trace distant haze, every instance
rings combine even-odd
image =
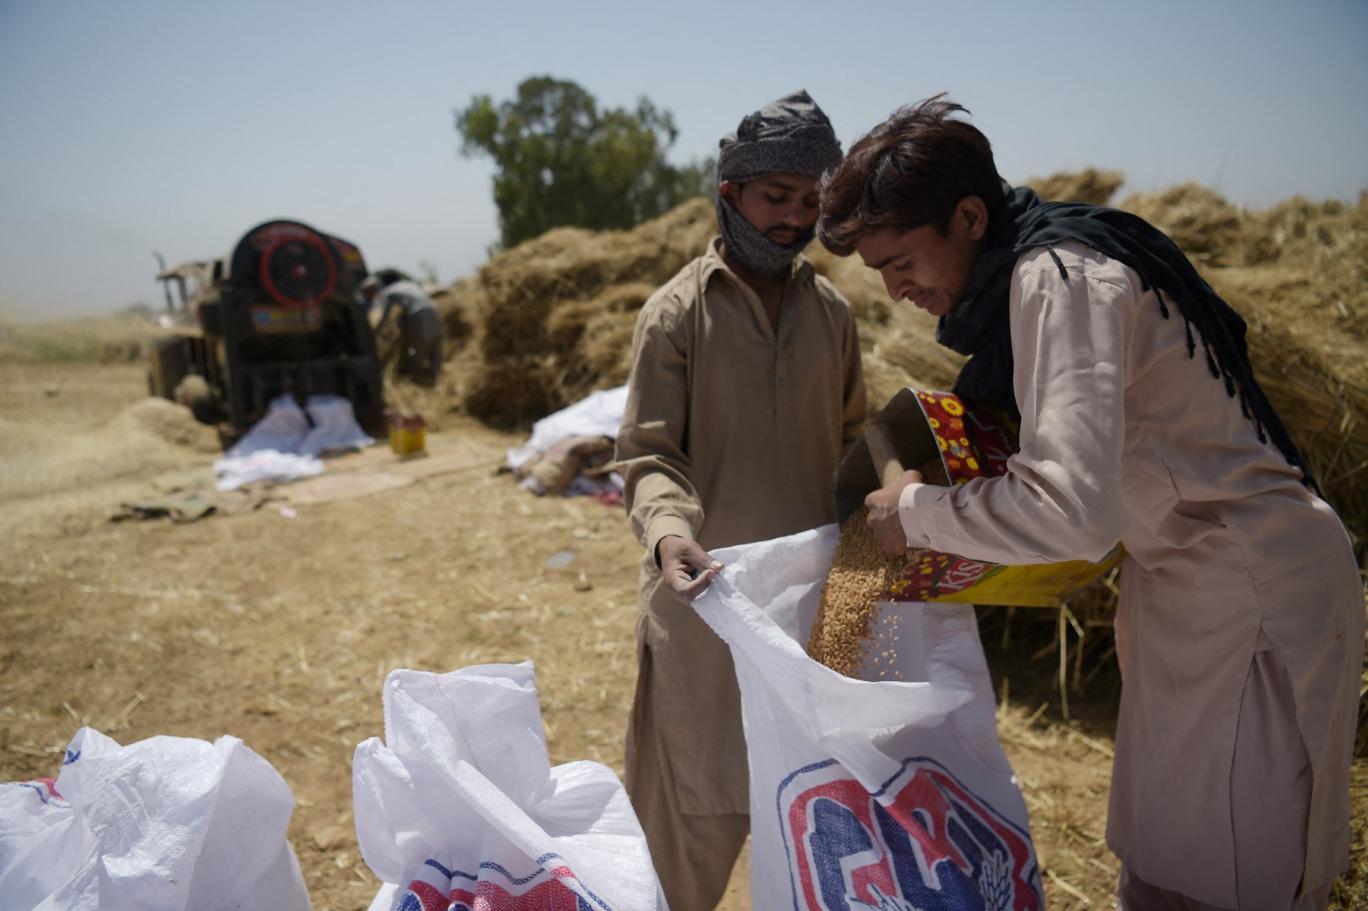
[[[826,109],[846,145],[900,105],[947,89],[994,142],[1001,172],[1012,181],[1091,166],[1126,171],[1126,193],[1196,180],[1243,206],[1262,207],[1294,195],[1355,201],[1368,182],[1368,4],[1358,0],[1118,3],[1061,1],[1048,4],[887,2],[867,4],[605,3],[269,3],[264,0],[176,4],[129,0],[118,3],[0,3],[0,314],[29,318],[107,312],[138,301],[161,305],[154,249],[171,262],[226,254],[247,229],[272,217],[292,217],[359,244],[372,268],[393,265],[417,273],[428,263],[445,282],[473,271],[498,235],[487,161],[460,158],[452,113],[479,92],[506,99],[525,76],[544,73],[577,81],[606,106],[631,105],[640,94],[673,113],[681,135],[670,157],[680,161],[707,156],[747,110],[802,86]]]

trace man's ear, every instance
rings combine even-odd
[[[988,226],[988,214],[986,206],[982,199],[975,195],[963,197],[956,205],[956,217],[960,219],[969,239],[976,241],[981,240],[985,234]]]
[[[723,180],[719,186],[719,196],[734,206],[737,205],[740,192],[741,184],[728,180]]]

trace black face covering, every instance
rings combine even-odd
[[[815,230],[811,229],[804,233],[792,244],[784,245],[775,242],[748,221],[731,203],[719,196],[715,203],[720,231],[727,254],[732,257],[748,272],[764,278],[774,279],[784,276],[790,269],[794,260],[810,242],[815,234]]]
[[[816,177],[841,162],[842,152],[828,118],[805,91],[801,90],[768,104],[743,118],[735,133],[725,136],[719,143],[718,182],[742,183],[764,175],[780,173]],[[727,253],[756,276],[774,278],[784,275],[796,257],[812,239],[814,231],[810,230],[792,244],[782,245],[771,240],[720,195],[716,204],[719,227]]]
[[[1146,289],[1154,289],[1163,318],[1171,317],[1169,302],[1176,304],[1185,327],[1189,357],[1195,357],[1199,344],[1211,376],[1224,382],[1228,395],[1238,398],[1243,413],[1253,422],[1260,440],[1271,439],[1288,461],[1302,471],[1306,485],[1316,487],[1296,446],[1254,377],[1245,342],[1246,321],[1206,283],[1172,240],[1139,217],[1119,210],[1073,203],[1044,203],[1027,187],[1009,191],[1001,208],[991,218],[989,231],[975,263],[965,295],[938,324],[937,337],[942,344],[970,357],[952,390],[969,400],[1005,411],[1019,419],[1012,382],[1013,364],[1008,307],[1010,277],[1017,259],[1028,250],[1052,246],[1073,239],[1135,270]],[[1065,281],[1071,279],[1056,255],[1055,260]]]

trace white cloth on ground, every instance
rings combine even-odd
[[[374,440],[362,430],[356,421],[350,401],[340,395],[322,394],[307,397],[307,415],[290,395],[282,395],[271,401],[267,414],[213,466],[218,477],[217,488],[222,491],[233,490],[255,480],[288,481],[321,474],[325,467],[318,457],[323,452],[362,448],[373,444]]]
[[[246,456],[223,457],[215,462],[215,469],[218,476],[217,489],[221,491],[231,491],[251,482],[260,481],[286,482],[320,474],[325,470],[322,461],[314,456],[298,455],[268,449],[258,451]]]
[[[616,438],[622,421],[627,399],[627,386],[593,392],[581,400],[534,423],[530,438],[522,447],[507,450],[507,463],[509,468],[516,469],[547,450],[558,441],[573,436],[593,436],[598,435]]]
[[[627,385],[611,389],[596,391],[579,401],[536,422],[528,440],[523,446],[507,450],[506,461],[509,468],[515,471],[546,452],[559,441],[576,436],[602,436],[616,439],[625,411],[627,396]],[[607,489],[623,490],[622,477],[614,471],[600,479],[577,477],[567,490],[567,494],[580,495],[591,495]],[[524,480],[523,486],[538,492],[531,484]]]

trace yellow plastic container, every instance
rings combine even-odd
[[[391,450],[399,456],[410,456],[425,452],[425,422],[422,416],[417,414],[395,414],[390,416],[389,441]]]

